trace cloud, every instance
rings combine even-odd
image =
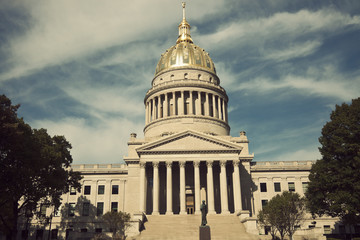
[[[58,121],[42,120],[31,123],[34,128],[47,128],[50,135],[64,135],[68,141],[72,144],[73,149],[71,151],[73,158],[73,163],[77,164],[82,163],[117,163],[122,160],[124,155],[127,155],[127,147],[126,142],[129,137],[129,128],[134,132],[140,133],[142,130],[143,124],[136,123],[124,118],[113,118],[105,119],[100,123],[95,125],[89,125],[85,119],[68,117]],[[125,140],[122,136],[128,137]]]
[[[7,61],[14,67],[0,76],[0,80],[5,80],[26,75],[43,68],[91,54],[109,47],[122,45],[130,42],[147,39],[156,39],[159,34],[164,34],[169,27],[173,27],[175,34],[177,24],[181,19],[181,5],[173,2],[164,0],[144,1],[129,1],[125,4],[120,1],[113,0],[105,2],[93,0],[85,0],[73,1],[69,0],[59,1],[48,1],[44,0],[38,1],[30,0],[28,1],[19,1],[10,7],[27,10],[30,16],[28,20],[30,25],[26,32],[14,38],[9,39],[11,58]],[[194,19],[199,18],[207,13],[204,8],[200,8],[201,3],[195,2],[192,10]],[[216,6],[224,4],[217,1],[206,1],[208,11],[216,11]],[[146,51],[141,55],[147,55]]]
[[[287,89],[291,91],[283,92],[285,97],[287,93],[292,94],[291,90],[296,90],[297,94],[301,94],[311,96],[333,97],[341,100],[342,101],[347,101],[357,97],[360,90],[360,86],[352,83],[360,81],[360,77],[358,77],[343,79],[347,77],[336,71],[335,67],[331,65],[327,65],[325,66],[309,67],[307,71],[304,75],[286,74],[279,79],[275,79],[263,77],[259,77],[247,82],[243,82],[231,87],[231,91],[237,91],[241,90],[254,92],[257,93],[269,93]]]

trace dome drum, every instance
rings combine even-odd
[[[170,117],[166,119],[158,119],[151,123],[146,125],[144,129],[144,133],[147,138],[155,137],[155,138],[173,134],[180,132],[184,130],[184,125],[186,125],[186,130],[194,130],[208,134],[218,136],[216,135],[223,136],[229,135],[230,131],[230,127],[227,123],[215,118],[203,116],[184,116],[180,117],[176,116],[177,117]]]

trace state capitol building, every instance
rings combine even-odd
[[[97,233],[110,231],[101,220],[101,215],[111,210],[130,213],[132,224],[127,233],[129,239],[198,239],[198,228],[201,222],[200,204],[204,199],[208,207],[208,221],[213,239],[271,239],[266,228],[260,226],[257,221],[257,213],[272,197],[284,191],[293,191],[303,196],[307,189],[309,172],[314,161],[293,161],[259,162],[253,161],[254,154],[249,153],[249,142],[246,132],[242,131],[236,136],[230,136],[230,127],[228,123],[228,96],[217,75],[214,63],[207,52],[202,48],[194,44],[190,34],[190,25],[185,18],[185,4],[183,4],[183,18],[178,27],[179,33],[176,43],[162,54],[156,68],[150,89],[145,93],[144,104],[145,115],[144,138],[132,132],[128,141],[128,153],[124,160],[126,164],[97,164],[73,165],[72,168],[83,175],[81,193],[72,190],[63,197],[63,202],[59,212],[48,209],[40,209],[47,215],[51,215],[51,224],[43,225],[35,220],[31,223],[23,222],[19,228],[19,239],[24,239],[24,234],[29,234],[29,239],[90,239]],[[295,233],[295,239],[326,239],[323,234],[342,231],[344,227],[336,219],[328,217],[313,219],[309,214],[304,222]]]

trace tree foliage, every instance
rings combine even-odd
[[[285,234],[289,235],[290,239],[291,239],[296,230],[296,226],[301,224],[304,218],[305,212],[305,206],[304,199],[300,197],[300,195],[296,193],[286,191],[279,195],[279,194],[272,198],[264,208],[260,210],[258,215],[258,219],[261,225],[266,226],[270,226],[271,228],[270,232],[274,240],[277,232],[279,233],[281,239],[284,239]]]
[[[61,203],[61,195],[69,191],[70,186],[80,189],[80,174],[71,170],[70,165],[73,161],[70,153],[71,145],[63,136],[50,137],[45,129],[33,129],[20,118],[17,117],[17,112],[19,105],[13,106],[10,99],[1,94],[0,99],[0,229],[10,238],[15,239],[17,232],[17,224],[18,218],[26,213],[28,216],[35,213],[41,203],[50,206],[59,207]]]
[[[118,211],[120,212],[113,211],[109,211],[102,216],[103,221],[108,225],[113,234],[113,239],[117,239],[117,238],[121,239],[125,239],[126,237],[125,233],[127,229],[130,225],[130,221],[131,217],[129,213]]]
[[[350,105],[343,103],[340,107],[338,104],[330,116],[330,121],[325,124],[322,130],[322,134],[319,140],[321,147],[319,148],[322,158],[315,163],[312,168],[309,177],[310,180],[307,193],[308,207],[311,212],[320,216],[325,214],[335,217],[339,217],[346,223],[353,224],[360,223],[360,176],[359,172],[360,166],[360,98],[352,100]]]

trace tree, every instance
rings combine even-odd
[[[71,146],[63,136],[50,137],[45,129],[33,129],[20,118],[17,117],[17,112],[19,105],[13,106],[10,99],[1,94],[0,99],[0,229],[4,233],[5,233],[8,239],[15,239],[17,234],[17,226],[19,217],[25,216],[30,217],[35,214],[40,204],[57,208],[61,203],[61,195],[69,191],[70,186],[74,187],[79,190],[81,186],[79,182],[81,178],[80,174],[71,170],[70,166],[72,159],[70,152]]]
[[[296,193],[286,191],[279,195],[279,194],[272,198],[268,203],[263,209],[259,211],[258,217],[260,224],[271,227],[271,233],[273,240],[275,237],[276,231],[278,231],[281,239],[284,239],[285,234],[288,234],[291,240],[296,230],[296,226],[301,224],[304,218],[305,212],[305,206],[304,199],[300,197],[300,195]]]
[[[308,190],[306,194],[308,206],[311,213],[321,216],[325,214],[334,217],[340,217],[345,224],[355,224],[360,223],[360,176],[359,172],[360,166],[360,98],[352,100],[350,105],[343,103],[340,107],[338,104],[330,116],[330,121],[325,124],[322,130],[322,134],[319,140],[321,147],[319,148],[322,158],[313,165],[309,177],[309,181]]]
[[[112,238],[114,239],[118,238],[115,236],[120,236],[120,239],[125,239],[126,237],[125,233],[127,229],[130,225],[130,221],[131,217],[129,213],[123,212],[109,211],[102,216],[103,221],[108,224],[109,227],[112,232]]]

